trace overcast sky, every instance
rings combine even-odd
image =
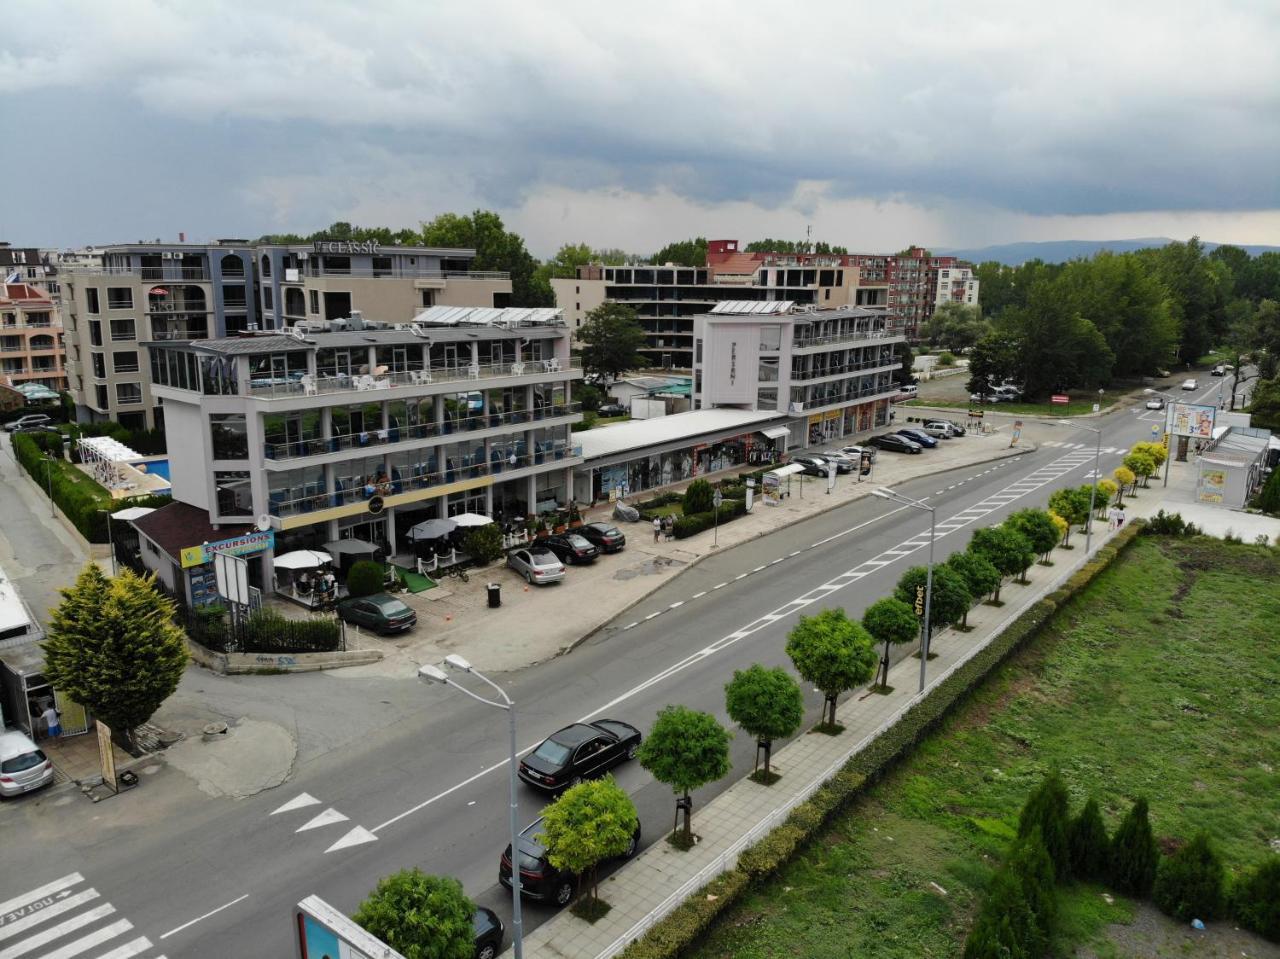
[[[1273,0],[1214,2],[810,2],[584,3],[478,2],[59,2],[51,0],[8,10],[0,43],[5,132],[0,140],[0,238],[19,244],[67,246],[144,239],[251,237],[273,231],[310,232],[340,218],[367,225],[412,225],[445,211],[495,208],[540,257],[571,240],[647,253],[689,235],[732,238],[813,236],[867,251],[1047,239],[1108,239],[1163,235],[1245,243],[1280,243],[1280,3]]]

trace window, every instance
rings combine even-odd
[[[135,323],[133,319],[110,320],[110,328],[111,338],[113,341],[124,340],[132,340],[136,339]]]
[[[264,310],[273,310],[273,293],[271,287],[267,286],[262,288],[262,300]]]
[[[113,371],[117,373],[137,372],[139,370],[138,355],[137,351],[117,351],[112,353]]]
[[[782,329],[781,325],[775,324],[769,324],[760,326],[760,332],[759,349],[762,351],[778,351],[781,347],[781,333]]]
[[[776,357],[763,357],[759,359],[758,372],[758,379],[760,383],[771,382],[777,382],[779,378],[779,359]]]
[[[209,425],[214,459],[247,459],[248,452],[246,418],[244,414],[210,414]]]
[[[122,288],[108,288],[107,294],[108,304],[108,309],[112,310],[127,309],[132,309],[133,305],[133,301],[132,290],[126,286]]]
[[[421,291],[421,303],[422,307],[427,308],[433,306],[435,301],[435,291],[433,290],[425,289]]]
[[[91,320],[89,323],[90,345],[100,347],[103,345],[103,341],[101,327],[101,322],[96,320]]]
[[[324,272],[327,274],[350,274],[351,270],[351,261],[349,256],[324,256]]]
[[[97,384],[95,388],[96,408],[100,411],[105,412],[109,410],[108,390],[106,385],[102,384]]]
[[[142,403],[142,391],[140,383],[122,383],[116,385],[116,400],[118,405],[135,405]]]
[[[95,288],[86,288],[86,304],[87,312],[93,314],[100,314],[100,309],[99,289]]]
[[[372,268],[374,277],[391,275],[392,269],[392,258],[388,256],[374,256],[372,259]]]
[[[214,471],[217,511],[220,516],[237,515],[248,516],[253,515],[252,498],[249,473],[245,471]]]
[[[310,313],[317,314],[320,312],[319,305],[319,293],[315,290],[309,291]]]

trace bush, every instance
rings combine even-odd
[[[685,491],[683,497],[683,512],[687,515],[707,512],[713,509],[713,500],[714,492],[711,486],[707,481],[699,479],[692,482]]]
[[[1026,938],[1027,954],[1036,956],[1045,955],[1057,912],[1057,895],[1055,885],[1055,867],[1036,827],[1019,841],[1010,860],[1010,869],[1019,881],[1026,904],[1033,921]]]
[[[1273,856],[1239,878],[1233,889],[1231,899],[1232,913],[1241,924],[1272,941],[1280,942],[1280,857]]]
[[[1188,844],[1160,863],[1152,892],[1154,903],[1166,914],[1184,922],[1197,918],[1208,922],[1222,914],[1223,905],[1224,869],[1205,834],[1199,834]]]
[[[371,595],[382,591],[385,578],[385,572],[382,565],[370,560],[360,560],[353,564],[347,578],[347,587],[350,597],[361,597]]]
[[[578,384],[574,392],[574,397],[581,405],[584,412],[596,413],[603,401],[603,395],[598,388],[590,384]]]
[[[595,426],[599,415],[593,411],[584,410],[582,414],[582,420],[572,424],[571,429],[573,432],[588,430]]]
[[[1112,839],[1110,861],[1110,873],[1111,885],[1122,893],[1140,898],[1149,895],[1155,879],[1158,861],[1158,851],[1149,821],[1148,803],[1145,797],[1140,797],[1120,825]]]
[[[475,559],[479,565],[486,565],[495,561],[504,555],[502,531],[496,523],[491,523],[486,525],[473,528],[463,537],[463,551]]]
[[[1273,515],[1280,514],[1280,469],[1274,469],[1257,500],[1257,505],[1262,511]]]
[[[1109,841],[1097,801],[1091,797],[1079,814],[1071,822],[1068,828],[1068,845],[1070,853],[1071,871],[1076,878],[1087,881],[1102,881],[1106,877],[1109,852]]]
[[[315,617],[301,620],[289,619],[272,609],[262,608],[253,612],[246,625],[244,652],[277,652],[281,653],[328,652],[342,648],[341,628],[337,619],[329,617]]]
[[[712,528],[716,525],[716,511],[712,509],[705,512],[684,515],[675,519],[674,528],[675,539],[683,539]],[[719,510],[719,524],[723,525],[733,519],[746,514],[745,501],[725,498]]]
[[[1070,856],[1068,838],[1068,800],[1066,788],[1059,774],[1055,770],[1029,795],[1021,811],[1018,828],[1018,839],[1027,839],[1034,831],[1038,830],[1044,847],[1052,863],[1055,875],[1064,880],[1070,873]]]
[[[954,355],[950,352],[944,352],[939,355],[937,365],[942,368],[948,368],[955,365],[956,359]]]
[[[1161,508],[1155,516],[1149,519],[1143,529],[1144,535],[1174,536],[1191,536],[1198,535],[1200,531],[1194,524],[1185,522],[1179,513],[1167,513]]]

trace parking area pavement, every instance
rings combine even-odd
[[[380,637],[348,630],[348,645],[379,648],[385,653],[382,662],[335,671],[334,675],[353,677],[411,675],[418,665],[438,662],[451,652],[463,655],[484,670],[511,671],[544,661],[568,650],[701,559],[870,494],[873,488],[1026,452],[1026,444],[1011,449],[1008,430],[996,430],[984,435],[971,433],[915,456],[881,452],[872,475],[860,483],[853,475],[838,476],[834,490],[827,495],[823,478],[793,478],[790,495],[777,506],[767,506],[757,497],[752,513],[722,526],[717,532],[707,531],[683,540],[653,542],[652,529],[645,524],[617,524],[627,537],[626,549],[583,566],[570,566],[562,583],[531,587],[499,563],[483,569],[471,569],[469,583],[446,577],[437,587],[418,594],[399,594],[418,611],[419,623],[414,632],[398,637]],[[501,584],[501,608],[487,608],[486,583]],[[585,520],[610,520],[611,507],[606,505],[585,512]],[[742,469],[733,469],[721,475],[736,476]]]

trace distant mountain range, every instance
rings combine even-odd
[[[971,249],[935,248],[935,253],[955,256],[974,263],[993,261],[1015,266],[1036,258],[1048,263],[1058,263],[1081,257],[1090,257],[1103,250],[1121,253],[1152,247],[1160,247],[1174,241],[1163,236],[1120,240],[1020,242]],[[1263,252],[1280,252],[1280,247],[1274,246],[1235,244],[1253,255]],[[1209,252],[1221,244],[1204,241],[1204,245]]]

